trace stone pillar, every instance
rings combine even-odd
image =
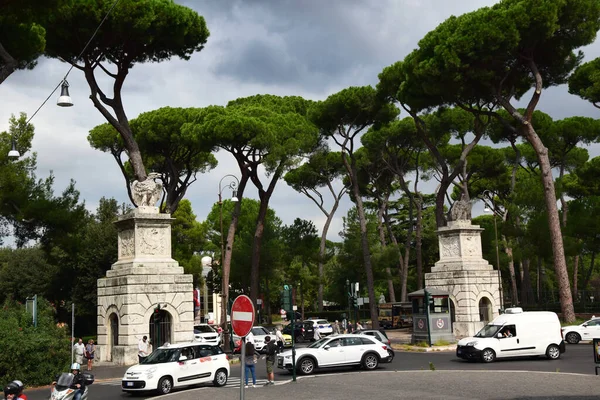
[[[97,326],[98,332],[97,355],[99,360],[125,365],[138,363],[137,348],[139,340],[145,335],[150,337],[150,326],[155,308],[159,305],[166,320],[171,320],[170,326],[164,325],[173,343],[191,340],[193,333],[193,292],[192,275],[186,274],[176,261],[171,258],[171,225],[172,219],[169,214],[159,214],[158,208],[145,206],[117,219],[116,224],[118,231],[118,259],[106,273],[106,277],[98,280],[98,291]],[[153,343],[154,347],[164,343]]]
[[[481,239],[480,234],[483,229],[476,225],[472,225],[470,220],[449,221],[448,226],[439,228],[438,233],[440,259],[431,269],[431,273],[425,274],[425,285],[429,288],[433,288],[448,292],[454,308],[455,321],[453,326],[454,334],[458,338],[474,335],[490,320],[499,315],[501,287],[499,271],[494,269],[487,261],[482,258]],[[485,307],[480,308],[480,304]]]

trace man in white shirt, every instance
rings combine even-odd
[[[79,342],[74,345],[74,350],[75,358],[76,362],[80,364],[81,366],[84,362],[84,354],[85,346],[81,337],[78,341]]]
[[[143,336],[143,338],[139,341],[138,346],[138,353],[139,363],[141,363],[148,355],[148,345],[147,336]]]
[[[276,336],[278,351],[281,352],[283,351],[284,345],[284,338],[282,332],[280,327],[276,328]]]

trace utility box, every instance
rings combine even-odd
[[[452,328],[451,309],[451,304],[449,300],[449,294],[440,290],[431,288],[426,288],[408,294],[409,301],[411,301],[413,310],[413,323],[412,344],[424,342],[432,344],[442,340],[452,343],[456,341]]]

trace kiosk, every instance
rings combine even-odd
[[[438,289],[426,288],[408,294],[408,298],[412,302],[413,312],[413,323],[412,344],[426,342],[429,346],[438,341],[443,340],[451,343],[456,341],[452,328],[452,315],[451,304],[449,300],[449,294]]]

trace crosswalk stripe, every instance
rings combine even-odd
[[[122,379],[120,378],[105,380],[94,382],[94,386],[102,385],[105,386],[121,386]],[[229,377],[227,383],[225,387],[239,387],[240,383],[240,377]],[[262,386],[264,385],[269,381],[266,379],[256,379],[256,386]],[[251,379],[249,379],[249,383],[251,384]]]

